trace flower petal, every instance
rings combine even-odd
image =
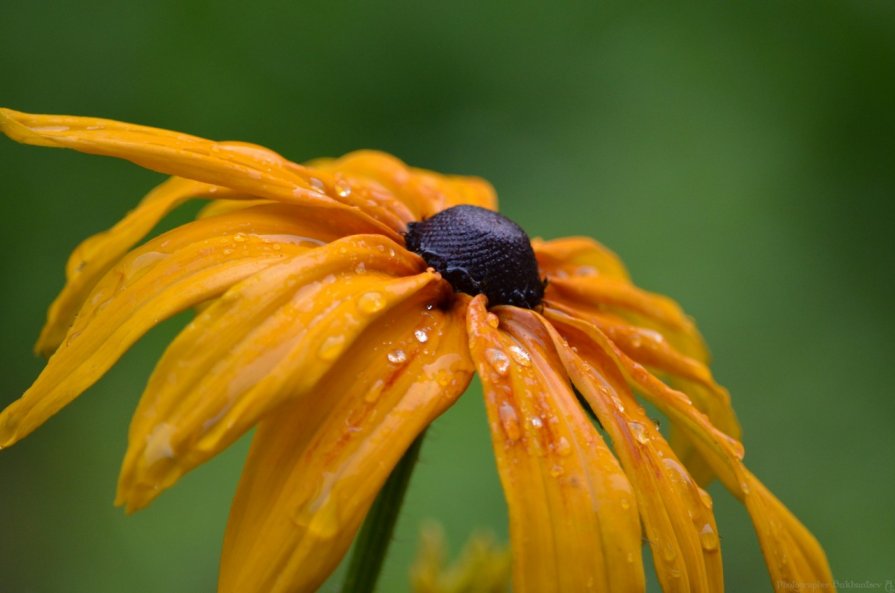
[[[42,146],[68,148],[83,152],[126,159],[146,168],[164,173],[230,188],[235,191],[282,202],[329,208],[354,210],[358,216],[370,216],[380,224],[383,233],[396,240],[409,215],[405,210],[397,214],[377,203],[371,204],[338,190],[332,180],[314,178],[306,169],[293,164],[274,152],[256,145],[239,142],[215,142],[186,134],[105,119],[51,115],[36,115],[0,108],[0,130],[16,141]]]
[[[768,567],[775,591],[794,591],[835,590],[830,570],[823,550],[807,529],[746,469],[741,460],[743,455],[742,445],[713,426],[706,416],[695,407],[686,395],[670,388],[653,376],[641,366],[628,358],[592,325],[569,317],[560,312],[548,310],[546,315],[580,351],[586,360],[603,359],[621,372],[652,403],[686,434],[730,492],[745,504],[755,527]]]
[[[473,205],[493,210],[497,209],[497,199],[493,187],[485,180],[474,177],[440,175],[423,169],[412,168],[393,156],[378,151],[364,150],[350,153],[338,159],[319,159],[311,163],[313,169],[344,174],[351,183],[365,185],[376,193],[378,188],[402,201],[413,214],[415,220],[427,218],[446,208],[462,204]]]
[[[224,543],[219,589],[220,593],[300,593],[314,591],[338,564],[383,483],[410,443],[465,390],[473,370],[466,348],[464,323],[465,299],[459,298],[453,312],[426,308],[427,300],[416,299],[401,306],[371,325],[313,391],[314,401],[296,399],[260,422],[231,512]],[[424,344],[418,339],[419,331],[428,336]]]
[[[499,317],[486,312],[481,295],[471,302],[467,321],[471,352],[484,386],[486,404],[497,463],[509,508],[514,570],[514,589],[517,593],[553,591],[592,591],[641,592],[644,586],[639,523],[634,493],[624,472],[578,404],[549,339],[533,312],[512,307],[496,307]]]
[[[592,239],[585,237],[569,237],[548,241],[536,238],[531,242],[541,271],[545,276],[560,278],[571,276],[586,276],[596,274],[622,280],[629,280],[628,273],[623,263],[615,253]]]
[[[626,355],[638,363],[668,375],[668,383],[686,393],[698,409],[707,415],[713,425],[735,439],[740,439],[741,429],[726,389],[716,383],[707,365],[700,361],[680,353],[657,331],[634,326],[610,315],[596,312],[585,313],[575,307],[558,303],[548,303],[549,307],[563,312],[573,318],[585,319],[596,327]],[[669,441],[678,456],[700,485],[706,485],[715,476],[687,435],[672,423]]]
[[[723,591],[723,573],[716,525],[708,494],[701,490],[679,461],[656,427],[633,397],[618,369],[600,359],[590,350],[585,358],[577,354],[557,331],[550,323],[545,322],[567,371],[596,414],[612,439],[614,448],[634,486],[644,527],[653,552],[655,569],[665,593],[683,591],[715,593]]]
[[[27,435],[99,379],[136,340],[161,321],[180,311],[219,295],[236,282],[282,259],[299,254],[333,237],[333,230],[323,226],[317,229],[289,217],[293,207],[278,205],[273,207],[261,207],[251,215],[220,217],[191,223],[164,234],[133,251],[109,270],[87,298],[63,342],[29,390],[0,414],[0,447],[9,446]]]
[[[59,346],[78,311],[89,293],[104,274],[130,249],[146,236],[164,216],[186,201],[193,198],[228,197],[232,199],[239,197],[235,192],[222,187],[175,177],[169,179],[150,192],[135,209],[130,212],[112,228],[86,239],[71,253],[66,268],[66,286],[50,307],[47,320],[35,348],[38,353],[48,357]]]
[[[203,311],[168,348],[149,381],[131,425],[128,448],[119,483],[118,504],[125,504],[129,512],[144,506],[185,473],[219,452],[257,422],[260,417],[290,398],[302,397],[339,359],[342,352],[378,317],[430,284],[442,290],[447,286],[435,272],[422,272],[426,266],[420,258],[380,235],[358,235],[339,240],[264,270],[237,285]]]

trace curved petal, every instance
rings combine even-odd
[[[465,298],[459,298],[453,311],[427,308],[425,299],[407,303],[371,325],[316,387],[313,400],[297,399],[260,422],[231,512],[224,543],[219,588],[220,593],[299,593],[315,591],[342,558],[384,481],[410,443],[465,390],[473,370],[466,349],[464,324]]]
[[[477,177],[445,176],[421,169],[412,168],[393,156],[377,151],[364,150],[353,152],[337,159],[319,159],[311,163],[313,169],[342,174],[352,183],[365,185],[375,193],[382,191],[394,196],[407,206],[416,220],[427,218],[448,207],[463,204],[473,205],[493,210],[497,209],[497,199],[493,187],[486,181]]]
[[[130,249],[146,236],[164,216],[189,199],[198,198],[238,198],[239,194],[222,187],[175,177],[167,180],[149,193],[136,208],[110,229],[89,237],[72,252],[66,267],[66,285],[49,308],[47,321],[35,347],[36,352],[47,357],[52,354],[62,341],[75,316],[89,293],[106,272]]]
[[[728,490],[744,503],[753,522],[776,592],[791,591],[835,590],[831,573],[823,550],[807,529],[746,469],[741,460],[743,455],[742,445],[713,426],[706,416],[694,406],[687,396],[669,387],[657,379],[641,366],[628,358],[592,325],[569,317],[559,312],[547,310],[547,314],[553,323],[562,328],[563,335],[573,343],[588,363],[601,359],[612,365],[688,436]],[[574,366],[581,367],[585,363],[572,352],[568,358]]]
[[[390,309],[432,283],[442,290],[445,285],[435,272],[424,272],[424,261],[379,235],[357,235],[342,239],[262,271],[230,289],[223,297],[204,310],[171,344],[152,375],[131,424],[128,449],[120,477],[117,503],[126,505],[128,513],[144,506],[182,475],[219,452],[257,422],[259,418],[288,399],[305,395],[365,328]]]
[[[592,239],[585,237],[568,237],[547,241],[537,238],[532,241],[532,246],[542,274],[552,278],[560,278],[572,276],[587,276],[596,274],[622,280],[629,280],[628,272],[619,257],[609,249]]]
[[[548,307],[560,310],[574,318],[587,319],[608,338],[626,355],[640,364],[668,375],[668,383],[688,394],[694,405],[708,416],[713,425],[735,439],[740,439],[741,429],[727,391],[716,383],[707,365],[700,361],[680,353],[657,331],[634,326],[610,315],[594,312],[584,313],[572,306],[548,302]],[[678,456],[700,485],[706,485],[714,476],[707,463],[686,434],[673,424],[670,428],[670,443]]]
[[[517,593],[553,591],[592,591],[641,592],[644,588],[639,522],[634,494],[624,472],[578,404],[550,341],[532,312],[511,307],[496,307],[499,317],[484,310],[485,298],[479,295],[471,303],[467,320],[471,352],[484,387],[485,399],[497,463],[509,509],[513,562],[514,589]]]
[[[135,341],[156,324],[178,312],[219,295],[236,282],[276,262],[302,253],[331,238],[332,230],[324,226],[317,233],[320,238],[314,238],[314,229],[288,217],[290,207],[279,205],[274,208],[260,209],[252,216],[242,213],[238,216],[209,219],[188,224],[157,237],[129,254],[109,270],[87,298],[63,342],[34,383],[23,396],[0,413],[0,447],[10,446],[31,432],[100,378]]]
[[[664,592],[686,591],[714,593],[723,591],[723,573],[716,525],[708,494],[701,490],[679,461],[654,424],[635,400],[618,369],[593,356],[584,359],[577,354],[549,323],[545,322],[562,360],[572,380],[591,406],[612,439],[614,448],[634,486],[645,530],[653,552],[655,568]]]
[[[357,216],[368,216],[377,221],[383,233],[397,240],[406,223],[402,218],[407,212],[396,213],[377,203],[369,203],[338,188],[333,180],[316,178],[301,167],[290,163],[274,152],[256,145],[239,142],[215,142],[186,134],[105,119],[69,116],[29,114],[0,108],[0,130],[16,141],[42,146],[68,148],[87,153],[122,158],[151,170],[230,188],[235,191],[282,202],[335,209],[346,208],[355,211]]]

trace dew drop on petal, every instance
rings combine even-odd
[[[711,524],[706,523],[700,531],[700,540],[703,548],[707,551],[713,551],[717,549],[719,543],[717,534]]]
[[[334,361],[342,352],[345,345],[345,337],[342,335],[333,335],[324,339],[318,351],[318,356],[325,361]]]
[[[555,452],[561,456],[567,456],[571,453],[572,449],[571,445],[566,437],[560,435],[560,438],[556,441],[555,446]]]
[[[495,348],[490,348],[485,351],[485,358],[491,366],[498,374],[503,376],[507,374],[510,364],[509,358],[507,356],[502,350]]]
[[[495,329],[499,328],[499,319],[496,315],[492,313],[488,313],[486,317],[486,321],[489,326]]]
[[[541,428],[543,425],[543,421],[538,417],[534,417],[532,418],[531,418],[530,422],[533,426],[537,428]]]
[[[629,426],[635,438],[639,443],[644,444],[649,443],[649,437],[646,433],[646,429],[644,427],[641,423],[634,421],[636,422],[630,422]]]
[[[406,354],[402,349],[398,349],[388,353],[387,358],[390,363],[395,364],[400,364],[406,361]]]
[[[509,351],[514,361],[523,366],[527,367],[531,366],[531,358],[528,352],[519,346],[514,344],[509,347]]]
[[[498,412],[499,419],[506,435],[510,441],[515,441],[521,438],[521,430],[517,413],[514,407],[507,402],[503,402],[500,406]]]
[[[419,329],[414,332],[414,335],[418,342],[422,343],[426,343],[428,341],[429,337],[425,330]]]
[[[550,471],[550,475],[553,477],[557,477],[561,476],[564,472],[564,470],[562,466],[558,464],[554,464],[549,471]]]
[[[711,497],[708,492],[701,488],[699,490],[699,495],[702,503],[706,508],[711,510],[713,507],[713,502]]]
[[[385,306],[385,299],[381,293],[371,291],[363,294],[359,297],[357,305],[360,311],[367,314],[374,314],[382,310]]]
[[[368,403],[373,403],[378,400],[384,389],[386,383],[381,379],[377,379],[373,384],[367,392],[364,399]]]
[[[631,505],[629,500],[626,498],[622,498],[620,501],[620,505],[622,509],[626,510],[630,509]]]
[[[335,186],[335,191],[338,196],[342,198],[346,198],[350,196],[352,192],[351,187],[347,184],[343,182],[337,182]]]

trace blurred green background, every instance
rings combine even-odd
[[[388,151],[417,166],[485,176],[498,187],[503,211],[536,236],[593,235],[622,255],[640,286],[674,296],[697,319],[714,353],[716,376],[730,389],[745,430],[748,463],[821,539],[839,581],[883,583],[895,577],[895,454],[893,389],[893,234],[895,187],[895,5],[888,1],[698,2],[675,8],[663,2],[572,3],[483,3],[474,8],[426,3],[162,1],[129,4],[3,0],[0,22],[0,104],[25,111],[95,115],[169,128],[217,139],[253,140],[299,160],[369,147]],[[147,510],[129,518],[111,505],[129,417],[154,362],[183,319],[164,324],[135,347],[97,386],[24,442],[0,454],[0,593],[193,593],[214,591],[222,531],[246,447],[245,441],[189,476]],[[19,397],[43,366],[30,352],[51,300],[62,286],[65,257],[81,239],[112,224],[161,178],[127,163],[1,141],[0,146],[0,282],[1,358],[0,405]],[[443,521],[454,550],[476,529],[487,528],[505,540],[507,525],[477,386],[431,429],[379,591],[403,592],[421,520],[430,517]],[[715,487],[729,592],[769,591],[769,582],[744,510]]]

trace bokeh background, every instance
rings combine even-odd
[[[0,104],[26,111],[104,116],[224,139],[254,140],[299,160],[366,147],[386,150],[417,166],[487,177],[499,188],[502,210],[536,236],[592,235],[620,253],[641,286],[674,296],[697,319],[714,353],[716,376],[730,389],[745,430],[748,463],[823,541],[842,591],[895,578],[895,394],[892,389],[895,162],[895,6],[887,0],[676,4],[659,2],[480,3],[475,7],[443,3],[264,2],[160,0],[142,3],[0,1]],[[248,444],[244,441],[191,475],[140,514],[128,518],[111,504],[130,415],[156,358],[184,320],[180,317],[149,334],[95,387],[27,440],[0,455],[0,593],[212,593],[227,510]],[[65,257],[81,239],[116,222],[161,177],[124,162],[19,145],[0,139],[0,361],[0,404],[9,404],[25,390],[44,364],[30,353],[49,303],[62,285]],[[431,429],[379,591],[404,592],[421,522],[430,516],[444,523],[453,550],[479,528],[507,539],[505,511],[477,385]],[[746,514],[728,495],[714,487],[729,592],[771,590]],[[196,210],[184,209],[168,225],[185,220]]]

